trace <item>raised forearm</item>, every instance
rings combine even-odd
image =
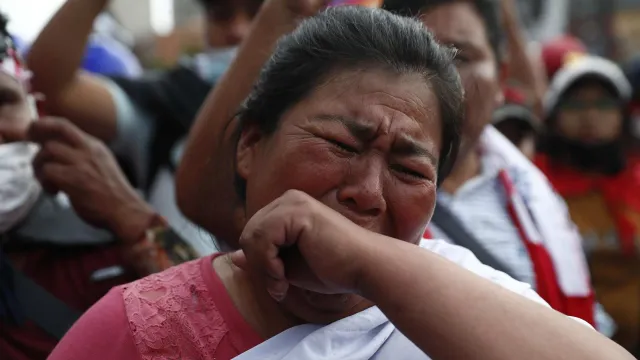
[[[434,359],[545,359],[633,359],[626,351],[595,331],[561,314],[487,281],[435,254],[406,243],[387,239],[376,243],[364,256],[369,265],[364,268],[360,285],[363,295],[375,302],[396,326],[411,340]]]
[[[112,141],[117,135],[117,112],[114,100],[102,80],[89,74],[81,72],[80,69],[89,36],[92,30],[94,20],[107,4],[108,0],[68,0],[40,33],[27,58],[28,64],[34,75],[32,82],[34,90],[45,95],[45,109],[48,114],[67,118],[86,132],[105,141]]]
[[[509,76],[524,86],[532,96],[539,116],[542,109],[542,101],[546,88],[545,73],[538,68],[529,55],[526,37],[517,16],[517,8],[514,0],[501,0],[506,3],[503,6],[503,21],[507,42],[509,61]]]
[[[36,90],[43,93],[48,97],[54,97],[58,91],[71,83],[82,62],[88,38],[92,30],[94,21],[107,4],[109,0],[68,0],[49,22],[39,35],[31,48],[27,59],[29,68],[34,72],[33,85]]]
[[[241,47],[235,61],[207,98],[190,133],[185,153],[177,173],[177,198],[180,209],[193,221],[215,235],[224,239],[235,238],[240,234],[233,224],[235,220],[232,214],[237,214],[237,198],[233,187],[235,147],[231,139],[236,127],[233,116],[249,93],[264,64],[270,57],[278,39],[295,28],[297,19],[285,9],[280,1],[268,1],[262,8],[254,23],[252,31]],[[201,201],[206,198],[212,201]]]

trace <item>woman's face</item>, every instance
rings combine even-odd
[[[275,133],[265,138],[256,128],[245,129],[241,137],[238,148],[238,173],[247,180],[246,203],[247,219],[289,189],[297,189],[305,192],[364,228],[405,241],[417,243],[432,215],[435,203],[438,161],[440,155],[442,127],[437,99],[423,78],[417,75],[399,75],[381,70],[343,72],[336,74],[284,114]],[[295,289],[290,291],[285,304],[293,313],[308,321],[330,322],[371,305],[358,296],[312,294]]]
[[[568,139],[578,141],[587,144],[594,144],[613,141],[619,138],[621,134],[623,121],[622,108],[622,103],[602,85],[596,82],[590,82],[579,86],[571,90],[559,104],[556,127],[558,134]]]
[[[18,130],[23,130],[30,124],[30,112],[27,100],[27,95],[22,87],[15,79],[4,73],[0,72],[0,125]]]
[[[472,1],[448,1],[432,8],[421,14],[421,20],[441,43],[453,46],[459,51],[456,57],[456,63],[465,91],[466,118],[463,124],[461,144],[458,159],[462,159],[474,150],[479,139],[486,126],[490,124],[493,112],[504,101],[499,80],[499,74],[497,60],[491,45],[485,24]]]
[[[225,48],[238,46],[249,33],[253,19],[262,4],[261,0],[226,0],[218,3],[210,9],[207,24],[207,42],[210,47],[215,48]]]

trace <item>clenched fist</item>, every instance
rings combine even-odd
[[[232,254],[232,261],[239,267],[263,278],[269,292],[276,300],[281,300],[285,297],[290,284],[308,290],[324,294],[351,293],[358,291],[357,287],[366,256],[366,252],[371,250],[371,245],[380,235],[369,231],[353,223],[343,216],[303,192],[291,190],[259,211],[248,221],[240,238],[241,251]]]

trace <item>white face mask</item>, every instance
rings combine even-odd
[[[41,191],[40,183],[34,178],[31,162],[38,149],[36,145],[25,143],[10,143],[8,144],[0,144],[0,233],[4,232],[10,229],[23,219],[27,215],[38,198]]]
[[[234,47],[210,49],[206,52],[195,56],[196,66],[201,77],[209,81],[214,80],[227,70],[236,57],[239,47]]]

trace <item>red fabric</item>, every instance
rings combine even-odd
[[[86,310],[103,296],[114,286],[134,280],[134,275],[130,273],[114,278],[97,282],[91,281],[90,277],[95,271],[122,264],[120,248],[116,246],[77,249],[63,249],[55,248],[24,251],[7,251],[7,255],[23,272],[49,292],[73,308],[82,311]],[[20,328],[0,321],[0,353],[8,359],[17,360],[24,360],[45,359],[55,346],[57,341],[42,330],[34,322],[28,322]]]
[[[590,324],[595,327],[594,300],[592,295],[585,298],[571,296],[564,294],[558,283],[558,276],[552,259],[549,253],[541,241],[541,239],[537,242],[532,239],[525,229],[522,217],[528,214],[518,214],[515,204],[517,194],[515,187],[505,171],[501,171],[499,177],[506,191],[507,195],[511,200],[508,203],[507,210],[517,229],[521,239],[525,245],[531,259],[536,277],[536,290],[541,297],[554,309],[567,315],[578,317],[586,321]]]
[[[515,204],[516,198],[518,196],[517,191],[506,171],[502,170],[499,174],[500,181],[509,199],[507,206],[507,211],[515,226],[517,228],[520,239],[524,244],[527,250],[533,265],[536,281],[535,287],[538,294],[554,309],[564,314],[582,319],[595,327],[595,316],[594,311],[595,300],[592,292],[588,297],[581,297],[566,295],[559,286],[557,273],[551,256],[541,241],[535,242],[525,230],[521,216],[528,216],[528,214],[518,214]],[[424,238],[431,239],[431,234],[428,228],[424,234]]]
[[[536,291],[552,308],[566,315],[579,318],[596,327],[594,309],[595,300],[593,294],[586,297],[568,296],[563,293],[559,286],[553,262],[548,252],[544,246],[540,244],[536,244],[530,241],[524,241],[526,247],[532,262],[536,276]],[[519,232],[521,237],[525,236],[521,226],[517,226]],[[513,213],[512,208],[508,212]]]
[[[587,51],[586,46],[578,39],[571,36],[565,35],[552,40],[544,44],[542,50],[542,56],[547,72],[548,77],[552,78],[555,74],[565,63],[567,55],[573,53],[586,53]]]
[[[528,105],[526,97],[524,93],[520,90],[514,87],[510,86],[504,88],[504,97],[505,103],[515,104],[524,106]]]
[[[49,359],[54,360],[117,359],[128,360],[147,358],[200,358],[231,359],[264,341],[247,323],[235,307],[222,282],[213,269],[212,262],[215,256],[209,256],[201,259],[174,267],[160,274],[156,274],[131,284],[116,288],[90,309],[70,330],[54,351]],[[140,297],[134,300],[144,304],[145,313],[132,313],[130,299],[125,300],[127,292],[132,288],[145,289],[147,293],[158,294],[159,298],[176,294],[176,289],[186,284],[191,292],[186,303],[180,298],[168,299],[171,309],[162,309]],[[137,334],[133,325],[147,323],[146,334]],[[186,353],[194,354],[196,350],[204,350],[195,357],[181,357]],[[198,340],[197,344],[185,341],[192,338]],[[190,274],[194,276],[184,281],[184,274]],[[149,340],[157,347],[149,349]],[[164,320],[155,324],[158,315]],[[154,351],[157,356],[150,356],[148,350]],[[162,341],[170,334],[169,343]],[[162,278],[162,282],[154,281]]]
[[[592,192],[596,192],[601,194],[615,222],[617,232],[623,252],[628,255],[635,254],[634,236],[639,232],[632,220],[628,218],[627,212],[640,213],[640,193],[638,189],[640,185],[640,162],[631,158],[626,169],[621,173],[615,176],[590,176],[568,167],[557,164],[552,164],[550,159],[545,155],[539,155],[535,160],[536,165],[541,169],[561,196],[565,198],[575,196],[585,195]]]

